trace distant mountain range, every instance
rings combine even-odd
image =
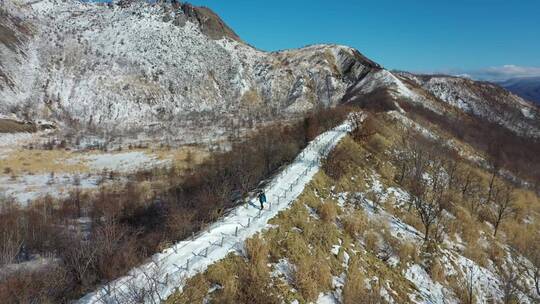
[[[532,77],[514,78],[498,83],[499,85],[527,100],[540,104],[540,76],[538,77]]]

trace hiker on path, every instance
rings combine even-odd
[[[261,211],[264,207],[264,203],[266,203],[267,199],[266,200],[266,196],[263,190],[262,189],[259,193],[258,197],[261,207]]]

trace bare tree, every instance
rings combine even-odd
[[[463,293],[461,295],[461,299],[463,304],[473,304],[476,302],[475,299],[475,283],[477,279],[476,276],[475,270],[472,266],[468,266],[470,267],[467,267],[467,272],[465,275],[465,279],[463,283],[462,281],[462,289]]]
[[[459,162],[455,159],[457,158],[452,158],[446,161],[445,162],[445,169],[448,176],[448,186],[450,189],[454,189],[457,183],[459,168]]]
[[[77,239],[70,241],[71,245],[67,246],[62,254],[62,258],[67,270],[72,274],[77,282],[83,286],[87,286],[93,282],[95,274],[95,267],[97,260],[97,252],[98,248],[87,242]]]
[[[3,265],[9,264],[14,262],[17,255],[20,251],[23,245],[23,240],[12,231],[2,231],[0,237],[0,266]]]
[[[514,202],[513,191],[512,187],[500,185],[494,185],[493,188],[493,194],[492,196],[493,204],[487,207],[488,215],[490,219],[494,226],[494,236],[496,236],[501,223],[506,219],[515,213],[516,209]]]
[[[504,304],[512,304],[519,303],[519,298],[518,293],[519,289],[516,283],[516,282],[518,278],[515,273],[511,273],[509,274],[503,273],[501,276],[501,284],[503,295],[503,296],[502,300]]]
[[[488,149],[488,161],[491,167],[491,176],[488,190],[487,201],[488,203],[491,202],[492,197],[495,184],[495,181],[499,174],[500,169],[502,164],[502,153],[498,143],[494,142],[490,142]]]
[[[448,202],[446,193],[444,189],[434,189],[436,190],[427,189],[426,184],[421,182],[416,182],[413,186],[412,194],[411,198],[412,200],[411,204],[419,217],[424,227],[424,242],[428,242],[430,239],[430,233],[433,226],[440,220],[442,213]]]
[[[531,241],[527,242],[526,247],[523,253],[528,260],[527,262],[525,259],[521,260],[520,265],[525,276],[531,279],[534,284],[534,291],[538,299],[540,299],[540,234],[537,232]]]
[[[74,190],[72,192],[72,196],[71,194],[72,199],[77,211],[77,217],[81,218],[82,214],[82,206],[81,208],[82,203],[81,196],[82,192],[80,187],[81,183],[80,177],[78,174],[74,176],[73,181]]]
[[[479,216],[480,211],[486,203],[486,199],[483,194],[484,194],[484,190],[481,177],[475,173],[473,169],[468,168],[463,170],[458,169],[458,173],[456,175],[456,183],[455,187],[459,189],[462,198],[464,203],[472,215]]]
[[[19,213],[19,209],[13,202],[3,201],[0,196],[0,266],[14,262],[16,257],[23,247],[24,241],[24,231],[21,226],[22,219]]]
[[[410,129],[406,129],[395,147],[396,153],[393,153],[393,160],[396,165],[398,169],[395,179],[398,184],[402,185],[404,181],[406,176],[410,173],[412,165],[412,148],[410,145],[412,141],[412,137]]]

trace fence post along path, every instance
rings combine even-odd
[[[281,211],[288,208],[303,191],[305,186],[319,170],[323,159],[329,154],[339,141],[357,126],[356,122],[364,120],[365,115],[360,113],[353,113],[345,122],[331,130],[321,134],[315,139],[297,156],[295,160],[277,175],[273,179],[264,190],[269,202],[262,211],[254,206],[259,205],[253,200],[248,207],[238,206],[224,217],[209,226],[206,230],[163,251],[153,256],[151,261],[131,270],[128,275],[109,283],[86,295],[77,302],[81,304],[110,303],[159,303],[175,292],[181,289],[186,279],[204,270],[210,265],[224,258],[229,252],[242,249],[244,241],[268,227],[268,221],[274,217]]]

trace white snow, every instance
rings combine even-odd
[[[73,187],[75,175],[69,174],[56,174],[52,180],[50,174],[35,174],[31,175],[27,174],[18,176],[14,180],[9,176],[0,176],[0,192],[4,193],[7,196],[13,198],[23,206],[25,206],[30,202],[40,197],[47,195],[54,197],[62,197],[68,195],[70,190],[72,190],[76,187]],[[80,177],[80,189],[91,189],[96,188],[99,183],[99,176],[95,175],[84,175]]]
[[[98,170],[113,170],[119,172],[128,172],[143,168],[155,167],[157,165],[166,163],[166,161],[159,161],[156,157],[152,157],[145,153],[140,151],[136,151],[134,152],[117,153],[113,154],[111,153],[92,155],[84,156],[79,159],[75,159],[75,161],[85,162],[92,168]]]
[[[421,266],[417,265],[413,265],[406,270],[405,275],[407,279],[415,284],[422,298],[421,300],[415,301],[416,303],[435,304],[445,304],[449,302],[444,292],[444,287],[440,283],[434,282],[432,280],[428,273]]]
[[[158,301],[166,298],[174,292],[177,288],[181,289],[186,278],[203,271],[211,264],[223,258],[230,252],[241,248],[244,240],[267,228],[269,220],[274,217],[281,211],[289,207],[302,192],[305,186],[319,169],[321,156],[327,155],[330,151],[353,127],[348,121],[343,124],[322,134],[309,144],[293,163],[272,180],[265,190],[270,203],[263,211],[259,210],[254,202],[245,206],[240,206],[234,209],[231,213],[209,227],[206,231],[202,232],[193,239],[183,241],[153,257],[151,262],[132,270],[128,276],[119,279],[82,298],[78,303],[100,303],[114,301],[124,302],[128,301],[130,291],[150,289],[151,298],[147,297],[144,302]]]
[[[319,297],[316,302],[318,304],[340,304],[341,302],[337,299],[336,298],[333,293],[328,293],[330,294],[320,294]]]
[[[291,283],[293,282],[293,274],[296,268],[294,264],[290,263],[287,259],[280,259],[278,263],[274,265],[274,271],[272,272],[272,276],[277,277],[282,277],[286,282]]]

